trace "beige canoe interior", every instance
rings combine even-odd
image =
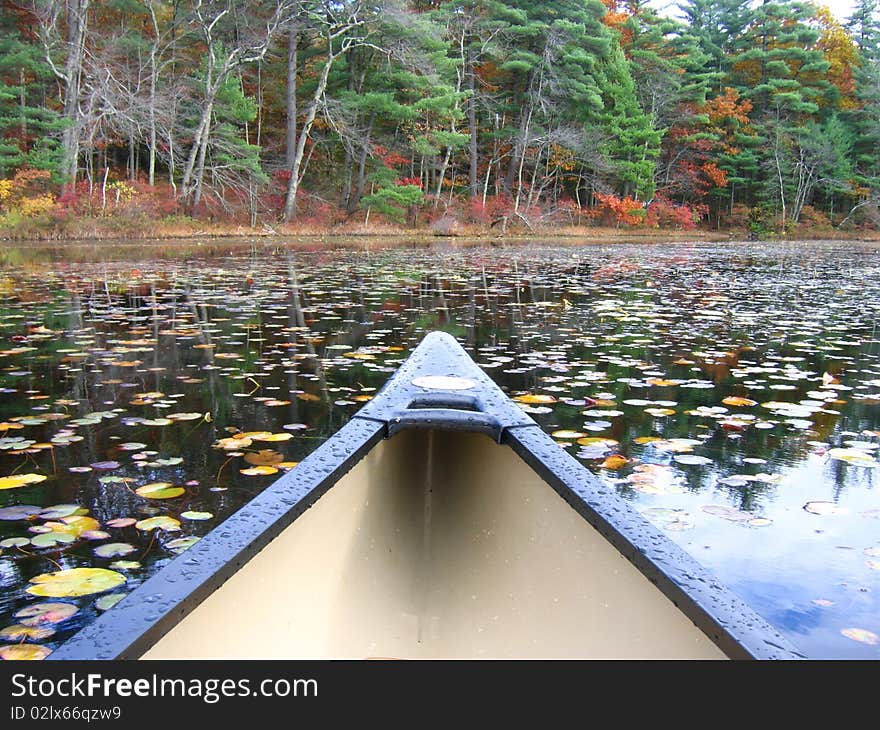
[[[511,450],[480,434],[407,430],[378,445],[316,503],[146,653],[147,658],[724,658],[719,649],[632,565]]]

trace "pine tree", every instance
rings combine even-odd
[[[0,12],[0,177],[10,176],[17,168],[25,166],[55,172],[59,171],[60,155],[58,139],[62,126],[59,115],[47,104],[45,85],[52,73],[42,59],[38,48],[25,37],[26,18],[15,14],[11,7]]]

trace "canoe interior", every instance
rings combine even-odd
[[[477,433],[406,430],[377,446],[315,504],[149,650],[143,658],[725,658],[719,649],[626,559],[568,505],[509,448]]]

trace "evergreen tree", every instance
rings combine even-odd
[[[25,166],[57,172],[60,161],[60,152],[58,140],[62,125],[59,115],[49,106],[45,93],[45,85],[51,74],[36,45],[28,41],[26,35],[27,17],[14,13],[11,7],[0,12],[0,177],[10,176],[17,168]]]

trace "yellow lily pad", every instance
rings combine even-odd
[[[282,442],[293,438],[293,434],[287,433],[270,433],[268,434],[259,434],[251,436],[252,440],[266,442]]]
[[[512,399],[518,402],[529,404],[552,404],[557,402],[556,398],[552,396],[544,394],[524,394]]]
[[[99,593],[115,588],[126,581],[125,576],[114,571],[100,568],[74,568],[36,576],[29,581],[34,584],[26,589],[29,594],[45,597],[75,597]]]
[[[44,646],[29,644],[16,644],[0,648],[0,659],[7,660],[43,660],[51,653],[50,649]]]
[[[139,487],[135,491],[139,496],[151,499],[168,499],[177,497],[185,493],[185,488],[172,485],[166,482],[156,482]]]
[[[241,474],[248,476],[269,475],[277,473],[279,471],[277,468],[270,466],[255,466],[249,468],[240,470]]]
[[[178,531],[180,528],[180,522],[174,518],[162,515],[138,521],[135,525],[136,528],[143,531],[150,531],[156,529],[161,529],[167,531]]]
[[[749,407],[757,405],[757,401],[748,398],[736,396],[729,396],[722,400],[722,404],[737,407]]]
[[[31,473],[26,474],[14,475],[0,478],[0,490],[6,490],[20,487],[31,484],[39,483],[46,480],[48,476]]]

